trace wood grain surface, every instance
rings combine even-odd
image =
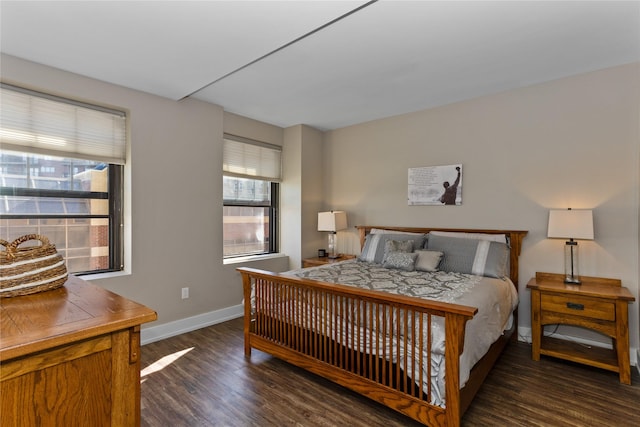
[[[137,427],[140,423],[140,324],[157,319],[156,313],[151,309],[75,277],[70,277],[63,287],[36,294],[0,299],[0,427],[45,426]]]
[[[142,347],[142,426],[347,426],[380,427],[420,426],[415,421],[351,391],[259,351],[253,351],[250,360],[244,357],[242,318],[230,321],[147,345]],[[640,426],[640,376],[634,366],[631,386],[620,383],[615,373],[551,358],[544,358],[538,362],[531,361],[531,346],[525,343],[511,342],[492,370],[462,419],[462,426]]]

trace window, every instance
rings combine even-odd
[[[223,257],[233,257],[277,252],[277,222],[278,196],[281,162],[281,148],[276,146],[225,134],[223,162],[223,196],[224,200],[223,217]]]
[[[123,257],[122,232],[122,192],[126,118],[123,112],[110,110],[3,84],[1,89],[0,142],[0,238],[10,241],[24,234],[41,234],[48,237],[65,259],[69,273],[82,274],[121,270]]]

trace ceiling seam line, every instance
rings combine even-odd
[[[208,87],[242,70],[278,52],[331,25],[373,4],[379,0],[372,0],[336,18],[289,42],[257,58],[242,66],[195,90],[180,98],[181,101]]]

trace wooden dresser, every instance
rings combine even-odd
[[[63,288],[31,295],[0,299],[0,426],[140,426],[140,324],[157,319],[156,313],[151,309],[75,277],[71,276]]]

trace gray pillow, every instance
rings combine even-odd
[[[453,237],[430,235],[428,243],[428,249],[444,252],[444,254],[439,266],[440,270],[448,272],[457,272],[499,278],[508,277],[507,263],[509,256],[509,251],[508,246],[504,243],[474,239],[465,239]]]
[[[415,262],[417,257],[417,253],[397,252],[389,252],[386,256],[383,263],[383,267],[388,268],[397,269],[405,271],[413,271],[415,268]]]
[[[439,251],[417,250],[415,253],[417,254],[417,258],[415,264],[415,270],[422,271],[431,272],[438,271],[438,266],[443,256],[443,253]]]
[[[425,235],[405,234],[370,234],[366,236],[365,244],[359,257],[357,258],[361,261],[372,262],[380,264],[383,262],[386,242],[391,240],[400,241],[412,241],[414,249],[423,247],[425,239]]]

